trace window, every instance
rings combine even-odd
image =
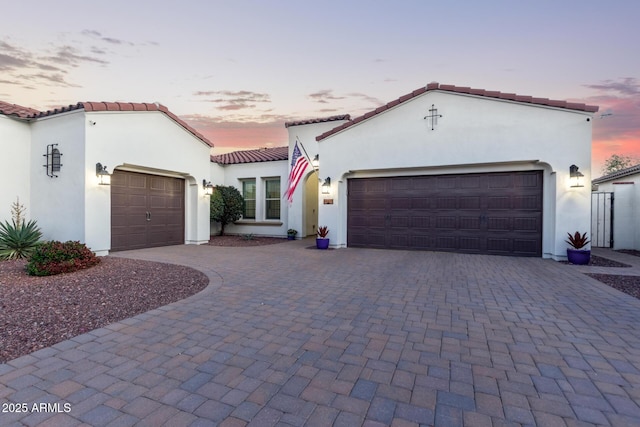
[[[244,200],[243,219],[256,219],[256,184],[255,179],[247,179],[242,181],[242,193]]]
[[[270,220],[279,220],[280,218],[281,197],[280,192],[280,178],[270,178],[265,180],[265,219]]]

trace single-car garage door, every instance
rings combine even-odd
[[[542,256],[542,171],[517,172],[424,176],[380,178],[357,178],[348,180],[348,216],[347,245],[353,247],[411,249],[522,256]]]
[[[115,170],[111,179],[111,250],[113,251],[182,244],[184,243],[184,211],[185,185],[183,179]]]

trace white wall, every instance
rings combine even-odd
[[[640,250],[640,174],[627,176],[608,182],[602,183],[598,185],[598,192],[610,192],[614,193],[614,231],[613,236],[614,242],[613,249],[631,249]]]
[[[314,181],[311,175],[315,172],[310,164],[294,193],[292,203],[288,206],[289,227],[298,230],[298,237],[302,237],[300,231],[305,230],[307,234],[314,234],[313,227],[315,224],[317,230],[317,213],[309,213],[309,209],[317,208],[317,195],[320,182],[316,175],[317,188],[313,191],[304,191],[308,186],[312,186]],[[303,145],[305,149],[310,161],[314,159],[315,155],[319,153],[318,143],[315,138],[321,134],[337,127],[346,122],[346,120],[335,120],[333,121],[323,122],[292,126],[287,128],[289,137],[289,159],[291,159],[296,140],[300,141],[300,149],[304,156]],[[320,157],[319,162],[322,169],[323,159]],[[287,175],[289,172],[290,164],[288,162],[287,167]],[[309,199],[315,197],[315,203]]]
[[[586,183],[590,183],[591,142],[591,114],[439,91],[431,91],[320,141],[320,178],[331,177],[333,205],[319,204],[319,225],[327,225],[330,230],[331,246],[346,247],[347,178],[353,177],[384,176],[527,170],[538,169],[543,170],[544,181],[543,232],[543,257],[566,258],[565,233],[579,230],[588,232],[590,224],[590,186],[569,188],[569,166],[574,164],[578,165]],[[433,103],[442,116],[432,131],[430,121],[424,119]]]
[[[98,185],[96,174],[96,163],[99,162],[108,167],[108,171],[112,173],[116,168],[125,170],[184,178],[186,191],[185,200],[185,244],[199,244],[209,242],[209,200],[202,187],[202,180],[210,177],[209,155],[210,147],[180,126],[160,111],[144,112],[95,112],[83,113],[86,132],[86,148],[83,173],[86,198],[84,208],[86,220],[85,231],[87,245],[95,251],[107,251],[110,247],[110,187]]]
[[[85,157],[84,134],[84,112],[76,111],[43,118],[32,123],[32,133],[31,174],[32,198],[33,214],[37,219],[43,233],[43,240],[76,240],[85,243],[93,250],[101,249],[92,247],[92,242],[86,241],[85,228],[85,213],[84,208],[85,198],[84,167]],[[45,156],[48,144],[56,144],[61,154],[61,169],[56,173],[57,179],[47,176]]]
[[[234,224],[225,225],[225,234],[251,234],[278,237],[286,237],[289,226],[287,200],[281,198],[280,220],[265,220],[265,188],[264,179],[269,178],[280,177],[281,195],[285,191],[288,173],[288,160],[222,165],[213,162],[210,167],[212,185],[232,186],[242,193],[241,179],[256,179],[256,220],[241,220]],[[218,224],[211,223],[211,233],[216,234],[220,229]]]
[[[30,201],[30,179],[31,131],[28,123],[0,115],[0,150],[4,163],[0,169],[0,222],[11,221],[11,207],[18,197],[20,202],[26,209],[26,219],[38,219],[33,214]]]

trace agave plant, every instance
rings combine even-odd
[[[586,232],[581,235],[577,230],[573,236],[569,232],[568,234],[568,239],[566,242],[570,245],[575,249],[577,250],[582,248],[588,244],[589,242]]]
[[[0,260],[26,258],[30,256],[37,246],[42,234],[34,219],[26,223],[23,221],[18,224],[13,219],[11,223],[7,221],[0,223]]]

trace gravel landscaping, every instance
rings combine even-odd
[[[0,261],[0,363],[2,363],[84,333],[182,299],[201,291],[208,285],[208,277],[199,271],[186,267],[153,262],[119,258],[103,257],[100,264],[86,270],[46,277],[28,276],[24,269],[26,261]]]

